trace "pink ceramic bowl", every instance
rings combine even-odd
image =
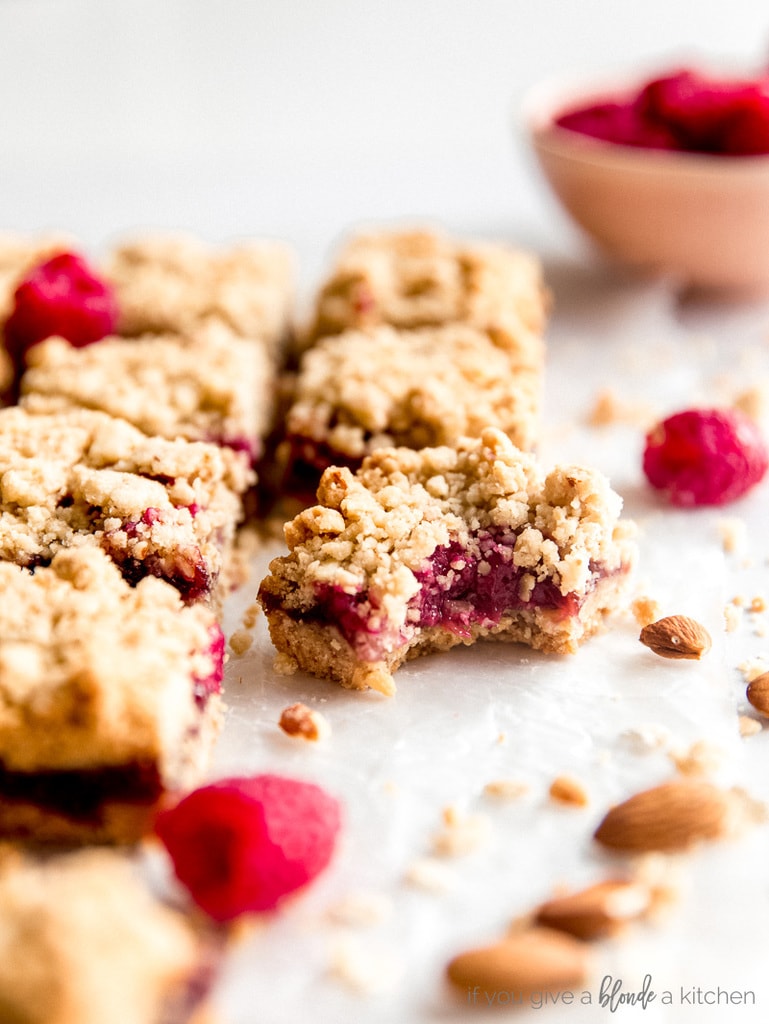
[[[762,294],[769,293],[769,156],[717,156],[636,148],[602,141],[554,125],[554,118],[562,112],[621,91],[616,81],[578,87],[552,83],[534,88],[524,102],[524,119],[538,162],[557,198],[575,221],[608,255],[634,267],[667,273],[685,285]],[[637,75],[634,86],[644,80]]]

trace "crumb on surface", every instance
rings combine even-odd
[[[645,754],[668,749],[672,743],[673,737],[669,728],[659,723],[646,723],[626,730],[621,734],[620,738],[624,745],[634,753],[639,754]]]
[[[358,928],[372,927],[383,922],[392,916],[393,910],[392,900],[386,894],[372,891],[361,891],[351,893],[328,908],[328,915],[333,923]]]
[[[242,617],[242,624],[245,629],[253,629],[259,616],[261,610],[258,604],[254,603],[245,610]]]
[[[229,640],[230,648],[236,656],[241,656],[247,652],[251,647],[253,643],[253,636],[248,630],[240,629],[232,633]]]
[[[441,893],[449,891],[454,887],[456,880],[453,870],[442,861],[433,857],[423,857],[412,862],[407,868],[404,874],[404,881],[414,887],[435,893]]]
[[[762,725],[760,721],[748,715],[740,715],[738,719],[738,726],[740,734],[744,739],[762,732]]]
[[[527,783],[518,780],[507,778],[501,778],[489,781],[484,787],[483,790],[484,795],[492,797],[499,800],[506,801],[516,800],[529,791],[529,787]]]
[[[642,595],[631,602],[631,610],[635,619],[639,626],[643,627],[649,625],[661,617],[661,608],[658,601],[648,596]]]
[[[551,799],[559,803],[582,807],[589,803],[589,798],[586,790],[580,781],[570,776],[563,775],[555,778],[551,784],[548,791]]]
[[[491,821],[487,815],[477,813],[467,814],[451,806],[443,810],[443,827],[432,836],[432,848],[435,855],[448,857],[461,856],[475,851],[489,844],[492,832]]]
[[[600,428],[622,423],[640,426],[644,426],[654,418],[651,410],[646,404],[635,401],[624,399],[611,389],[606,388],[597,392],[585,419],[586,423],[591,427]]]
[[[725,517],[718,520],[717,527],[724,552],[728,554],[738,554],[744,551],[747,543],[747,525],[744,520],[737,517]]]
[[[768,389],[764,387],[752,387],[738,394],[733,401],[733,407],[744,413],[752,419],[758,421],[765,415],[769,406],[769,396]]]
[[[283,732],[292,737],[296,737],[309,741],[316,742],[330,735],[330,726],[327,719],[320,713],[300,702],[283,709],[279,721],[279,725]]]
[[[731,633],[738,630],[742,621],[742,613],[740,607],[731,602],[725,606],[724,611],[725,628],[727,633]]]
[[[336,941],[332,949],[330,965],[331,976],[359,995],[370,995],[390,991],[396,987],[403,973],[402,964],[393,953],[385,949],[361,946],[359,937],[346,937]]]
[[[722,749],[706,740],[697,740],[686,749],[677,751],[671,751],[669,755],[680,774],[698,776],[709,775],[717,771],[722,765],[724,761],[724,753]]]

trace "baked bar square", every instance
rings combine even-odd
[[[133,842],[146,833],[153,812],[168,793],[181,792],[199,783],[207,767],[222,714],[221,688],[225,641],[212,611],[201,604],[185,608],[176,589],[151,576],[130,587],[112,561],[99,548],[72,548],[58,552],[49,566],[30,571],[10,562],[0,563],[0,806],[0,836],[39,842]]]
[[[549,302],[538,259],[528,253],[501,243],[461,241],[434,230],[398,230],[364,233],[352,238],[340,252],[334,269],[320,289],[309,328],[305,333],[304,345],[312,344],[316,339],[352,328],[370,328],[384,323],[405,329],[458,322],[466,323],[496,335],[497,345],[518,345],[527,334],[543,334]]]
[[[297,667],[352,688],[394,692],[392,674],[406,659],[484,638],[520,642],[550,653],[570,653],[602,624],[605,615],[619,604],[633,560],[632,526],[619,518],[622,501],[599,472],[577,466],[558,467],[545,474],[531,455],[520,452],[501,431],[488,427],[478,439],[465,439],[455,447],[382,449],[367,458],[355,476],[347,467],[326,470],[317,491],[319,504],[304,511],[284,527],[289,554],[274,560],[258,594],[284,668]]]
[[[148,435],[212,442],[243,453],[249,466],[257,462],[272,421],[276,369],[263,346],[250,343],[219,324],[213,323],[197,328],[191,336],[147,335],[134,339],[110,337],[96,344],[78,348],[57,337],[33,346],[27,356],[28,369],[21,381],[22,405],[33,412],[51,412],[84,408],[101,411],[128,421]]]
[[[159,1024],[203,1024],[200,1014],[216,975],[221,954],[218,941],[178,911],[158,900],[139,876],[137,866],[114,850],[84,850],[46,858],[25,856],[7,846],[0,849],[0,1016],[6,1024]]]
[[[280,242],[251,240],[219,247],[206,244],[195,237],[181,234],[150,234],[117,246],[106,261],[105,274],[116,290],[120,313],[119,332],[131,336],[149,333],[190,333],[203,323],[214,321],[225,325],[238,335],[263,342],[274,357],[279,359],[290,332],[294,284],[294,257],[290,248]]]
[[[0,558],[33,568],[49,563],[57,551],[65,547],[98,546],[109,554],[132,584],[147,575],[159,576],[175,586],[187,602],[212,598],[217,584],[227,585],[226,575],[236,524],[241,514],[240,493],[246,488],[246,469],[233,454],[212,444],[148,437],[128,423],[99,412],[85,410],[36,416],[18,407],[0,410]]]
[[[499,427],[519,448],[530,449],[537,441],[544,355],[542,340],[536,334],[527,335],[526,345],[514,351],[497,345],[488,333],[460,323],[438,327],[402,331],[383,325],[368,332],[350,331],[320,341],[303,355],[295,380],[292,403],[285,419],[285,440],[279,454],[287,468],[288,489],[302,493],[313,493],[323,470],[332,465],[358,468],[364,457],[380,447],[403,446],[417,449],[456,443],[462,436],[478,436],[485,426]]]

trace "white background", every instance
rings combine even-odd
[[[312,272],[322,251],[347,225],[365,219],[431,216],[456,229],[542,241],[557,215],[535,186],[514,125],[521,95],[535,82],[558,73],[673,61],[691,54],[733,57],[753,67],[769,57],[769,10],[761,0],[578,0],[217,0],[1,0],[0,5],[0,226],[27,230],[51,226],[72,230],[96,246],[124,230],[143,225],[190,228],[214,240],[240,234],[274,234],[294,239]]]

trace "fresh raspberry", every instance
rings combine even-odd
[[[225,779],[193,791],[176,806],[159,814],[154,828],[170,854],[177,877],[188,890],[196,903],[217,921],[229,921],[244,913],[271,910],[286,896],[312,880],[330,861],[340,826],[340,806],[336,800],[314,784],[267,774],[258,776]]]
[[[26,351],[35,344],[54,335],[63,337],[77,348],[93,343],[114,332],[118,315],[117,303],[112,287],[94,274],[85,261],[76,254],[64,252],[33,268],[18,286],[14,295],[14,306],[5,326],[5,341],[7,349],[17,368],[23,368]]]
[[[690,409],[673,415],[659,424],[647,435],[642,467],[652,486],[666,492],[671,503],[681,507],[722,504],[738,499],[762,479],[769,465],[769,452],[765,441],[756,423],[738,410]]]
[[[676,136],[664,125],[655,123],[646,119],[641,111],[631,104],[614,101],[608,101],[583,108],[565,112],[556,119],[556,123],[561,127],[602,140],[624,145],[660,149],[672,149],[677,147]]]

